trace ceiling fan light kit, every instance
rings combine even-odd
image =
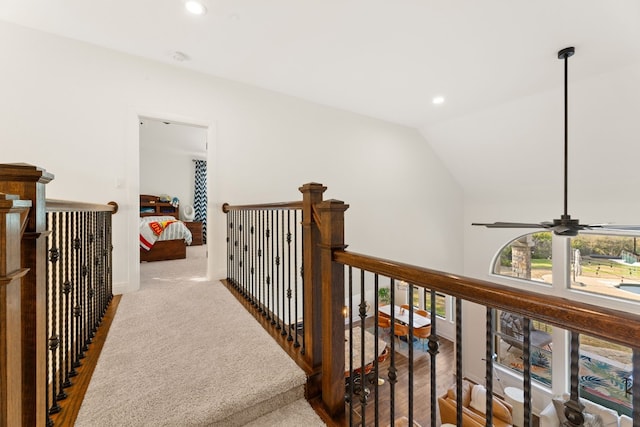
[[[551,222],[531,223],[498,222],[492,223],[472,223],[472,225],[479,226],[484,226],[488,228],[538,228],[547,229],[553,231],[556,235],[572,237],[577,235],[579,231],[597,228],[602,228],[602,225],[586,225],[580,224],[578,219],[572,219],[568,212],[568,83],[568,58],[575,54],[575,47],[567,47],[558,51],[558,59],[564,60],[564,212],[559,219],[555,219]]]

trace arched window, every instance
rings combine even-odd
[[[520,287],[527,286],[527,281],[531,282],[531,289],[541,291],[540,285],[551,288],[546,291],[569,299],[617,309],[637,312],[640,302],[640,254],[638,246],[639,227],[633,226],[627,229],[583,231],[573,238],[555,236],[550,232],[541,232],[524,235],[508,243],[495,255],[492,272],[501,278],[501,282]],[[580,341],[580,375],[581,396],[615,410],[620,414],[630,414],[632,398],[629,387],[631,383],[631,348],[581,334]],[[568,334],[564,331],[533,319],[531,323],[532,378],[539,386],[568,391],[569,355],[567,349]],[[496,322],[495,341],[498,365],[507,372],[522,374],[522,349],[521,344],[522,318],[509,312],[496,310]],[[552,280],[552,269],[559,276]]]

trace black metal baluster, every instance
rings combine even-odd
[[[265,312],[265,286],[264,263],[264,258],[263,254],[264,246],[264,211],[258,211],[256,239],[257,243],[257,265],[258,269],[257,282],[259,294],[259,310],[264,316]]]
[[[252,210],[250,213],[251,220],[250,229],[251,242],[250,247],[250,257],[251,261],[250,266],[251,287],[252,297],[252,304],[255,308],[259,306],[259,293],[257,289],[256,272],[257,247],[256,242],[256,211]]]
[[[281,288],[280,290],[281,300],[280,317],[282,325],[281,335],[283,336],[287,335],[285,323],[286,313],[286,269],[285,244],[286,240],[285,227],[285,218],[284,211],[280,211],[281,229],[280,235],[281,245],[280,259],[281,265]]]
[[[633,379],[637,379],[631,384],[632,390],[631,389],[632,396],[632,411],[633,427],[640,427],[640,348],[636,347],[632,347],[632,373]]]
[[[395,338],[391,338],[391,358],[388,376],[390,387],[390,425],[395,426],[395,385],[397,381],[397,370],[395,364]],[[390,310],[391,320],[390,320],[392,331],[395,325],[395,311],[394,307],[395,299],[395,280],[390,278]]]
[[[57,222],[56,245],[58,249],[58,263],[56,289],[58,302],[57,311],[57,331],[59,339],[57,351],[57,359],[58,361],[56,369],[58,370],[59,388],[57,397],[58,401],[66,399],[68,394],[64,391],[65,381],[65,358],[64,354],[66,346],[64,333],[65,329],[64,315],[65,311],[64,305],[65,293],[64,286],[63,231],[63,219],[59,213],[55,213],[58,218]]]
[[[228,211],[227,214],[227,281],[231,283],[232,281],[231,276],[232,276],[231,272],[233,271],[233,264],[230,262],[233,260],[233,256],[231,252],[231,231],[233,228],[233,211]]]
[[[280,286],[281,282],[280,275],[280,267],[281,263],[280,252],[280,241],[281,239],[279,223],[280,211],[275,211],[275,226],[274,230],[273,239],[275,242],[275,249],[274,253],[275,259],[275,266],[274,289],[275,301],[274,301],[276,324],[276,329],[280,330],[280,321],[281,317],[280,306]]]
[[[456,409],[457,407],[456,416],[456,426],[462,426],[462,371],[462,347],[463,349],[462,340],[462,301],[460,298],[456,298],[455,305],[455,312],[456,320],[455,324],[456,330]]]
[[[287,293],[288,311],[287,315],[288,321],[288,335],[287,340],[293,342],[292,329],[296,322],[296,320],[292,318],[292,299],[293,295],[291,285],[292,281],[291,274],[292,263],[291,256],[291,244],[292,240],[291,225],[291,210],[287,210],[287,269],[286,267],[287,274]]]
[[[349,414],[349,425],[353,426],[353,412],[355,388],[353,374],[354,374],[353,365],[353,332],[351,319],[349,315],[348,325],[349,343],[348,355],[349,377],[349,389],[347,401],[350,407]],[[352,296],[353,269],[351,265],[348,268],[348,287],[347,294],[348,292],[349,305],[345,307],[347,311],[347,315],[351,313],[352,305]],[[362,423],[360,424],[363,426],[366,424]],[[345,365],[348,363],[345,360]]]
[[[575,332],[570,332],[570,399],[564,404],[565,418],[566,416],[568,426],[582,426],[584,422],[584,417],[583,413],[584,407],[579,400],[579,333]]]
[[[88,280],[89,315],[89,339],[88,341],[90,344],[95,336],[95,216],[93,213],[89,213],[89,250],[87,264],[89,267],[88,274],[89,282]]]
[[[82,328],[82,351],[80,357],[81,359],[85,357],[85,352],[88,351],[89,337],[89,275],[88,257],[89,245],[89,214],[85,212],[82,216],[82,228],[81,226],[82,246],[81,254],[82,270],[81,272],[82,276]]]
[[[52,268],[50,264],[51,259],[50,256],[45,264],[46,276],[45,296],[46,302],[45,306],[46,314],[46,337],[53,337],[53,324],[52,320],[53,312],[51,308],[53,299],[52,294],[52,282],[51,278],[52,274]],[[52,426],[53,422],[50,417],[51,411],[55,403],[55,391],[51,392],[51,388],[48,380],[54,376],[53,371],[52,350],[49,345],[50,352],[47,352],[47,355],[45,363],[46,381],[45,398],[45,406],[47,417],[47,427]],[[46,240],[47,244],[47,253],[52,255],[52,242],[51,235],[49,235]],[[52,214],[46,214],[47,230],[52,230]],[[50,396],[52,400],[51,406],[49,406]]]
[[[408,419],[409,417],[408,425],[413,427],[413,410],[414,406],[413,397],[413,384],[414,378],[413,374],[414,358],[414,346],[413,342],[414,334],[414,327],[413,322],[414,316],[413,293],[413,285],[409,283],[409,334],[407,340],[409,356],[408,379]]]
[[[245,228],[244,223],[245,219],[244,216],[245,212],[240,210],[239,214],[238,233],[238,263],[239,273],[238,275],[241,294],[246,298],[247,295],[246,290],[246,281],[244,265],[244,258],[245,254],[244,249],[244,230]]]
[[[430,309],[431,329],[428,346],[430,357],[430,375],[431,379],[430,383],[431,417],[431,425],[433,426],[437,425],[437,370],[436,357],[439,352],[439,339],[436,332],[437,326],[436,299],[436,292],[432,290],[430,292]]]
[[[270,211],[271,254],[271,266],[270,271],[271,283],[270,287],[271,297],[270,313],[271,317],[271,324],[275,326],[276,307],[277,291],[276,287],[277,279],[277,271],[275,267],[275,263],[277,252],[275,249],[275,242],[274,242],[277,238],[277,234],[274,227],[274,211]]]
[[[69,212],[63,212],[64,226],[64,232],[61,236],[63,240],[63,246],[62,266],[64,269],[63,277],[64,277],[63,289],[64,299],[64,319],[63,323],[64,327],[63,333],[64,337],[64,346],[61,350],[62,352],[63,364],[65,375],[63,386],[68,389],[72,384],[70,377],[70,372],[72,368],[71,358],[68,356],[72,346],[70,342],[70,330],[69,325],[72,313],[70,302],[70,297],[72,286],[69,275],[69,267],[70,257],[69,242],[70,238],[69,227]]]
[[[74,315],[75,323],[74,345],[75,349],[74,368],[77,368],[81,366],[80,360],[82,352],[82,330],[81,326],[82,304],[82,289],[81,270],[82,270],[80,253],[81,247],[81,239],[79,238],[80,222],[80,216],[79,212],[74,212],[74,226],[73,261],[72,276],[75,283],[74,289],[75,293]]]
[[[485,346],[485,355],[486,401],[486,406],[485,415],[486,425],[493,426],[493,365],[494,343],[494,310],[490,307],[486,307]]]
[[[106,259],[107,273],[107,294],[108,302],[107,307],[113,299],[113,242],[112,213],[106,213],[107,232],[106,236],[107,248],[108,251]]]
[[[303,356],[306,352],[306,342],[305,338],[306,324],[307,321],[306,316],[306,310],[304,302],[305,300],[305,291],[304,268],[304,254],[302,242],[304,235],[302,224],[302,220],[303,214],[301,210],[300,215],[301,219],[299,223],[297,220],[297,227],[300,227],[300,245],[301,249],[300,260],[300,266],[299,271],[297,271],[301,280],[300,283],[301,289],[301,293],[302,311],[301,316],[302,320],[300,326],[297,326],[297,333],[301,335],[302,346],[301,353]]]
[[[377,359],[379,352],[379,346],[378,342],[379,336],[379,329],[378,325],[379,315],[379,303],[378,299],[379,283],[379,277],[376,272],[374,275],[374,325],[374,353]],[[378,380],[380,377],[379,365],[380,361],[375,359],[374,364],[374,376],[375,380],[374,385],[375,394],[374,409],[374,413],[375,427],[378,427],[379,423],[379,384]]]
[[[360,294],[361,296],[359,306],[360,330],[360,369],[360,390],[361,420],[363,426],[366,425],[366,406],[368,395],[368,391],[366,378],[365,359],[366,348],[365,343],[366,304],[365,298],[365,271],[361,269],[360,272]],[[349,295],[350,303],[352,304],[353,297],[351,289]],[[349,312],[349,322],[352,322],[351,309]],[[377,353],[375,353],[373,357],[377,357]]]
[[[248,216],[248,211],[244,209],[243,214],[243,220],[242,251],[243,272],[244,292],[245,297],[250,303],[251,299],[251,293],[249,271],[249,267],[250,263],[248,259],[249,241],[249,232],[250,228]]]
[[[294,332],[295,340],[294,347],[297,348],[300,346],[298,332],[299,313],[298,308],[299,307],[298,290],[299,283],[298,278],[298,248],[299,244],[298,235],[299,237],[298,230],[299,225],[298,216],[298,210],[294,210],[294,265],[293,269],[294,281],[294,298],[295,302],[294,307]]]
[[[523,331],[524,335],[523,340],[523,377],[524,399],[524,427],[530,427],[532,422],[531,413],[532,408],[531,405],[531,341],[530,337],[531,331],[531,320],[528,318],[523,318]]]
[[[51,273],[49,277],[51,293],[50,294],[51,298],[49,304],[51,308],[51,334],[48,341],[49,347],[51,354],[51,378],[52,404],[49,410],[49,414],[54,414],[60,412],[61,408],[58,403],[58,374],[58,349],[60,342],[57,332],[59,308],[58,307],[58,291],[57,281],[58,271],[59,250],[57,246],[57,235],[58,231],[57,222],[58,218],[56,213],[51,213],[51,234],[50,238],[51,242],[49,253],[49,260],[51,264]]]
[[[234,272],[234,285],[238,291],[240,288],[240,273],[239,264],[240,260],[239,249],[239,238],[241,226],[240,222],[239,213],[238,211],[234,211],[234,237],[233,248],[234,266],[233,270]]]
[[[71,294],[69,310],[70,310],[70,319],[69,317],[70,326],[69,363],[70,367],[69,376],[73,377],[77,376],[76,366],[77,356],[77,323],[76,319],[77,295],[77,281],[75,276],[76,268],[76,241],[75,236],[76,232],[75,227],[76,227],[75,212],[69,212],[69,225],[67,229],[67,233],[69,241],[67,256],[69,263],[69,277],[68,279],[71,283]]]

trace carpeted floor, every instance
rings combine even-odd
[[[318,426],[325,425],[303,398],[303,389],[306,378],[303,372],[244,309],[222,284],[205,280],[205,247],[188,247],[187,259],[141,264],[141,291],[123,295],[75,425],[83,427],[116,426],[234,426],[239,425]]]

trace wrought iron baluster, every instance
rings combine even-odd
[[[360,374],[360,396],[361,414],[362,425],[366,425],[366,406],[369,391],[367,387],[366,374],[366,363],[365,355],[366,351],[365,340],[366,302],[364,298],[365,294],[365,271],[361,269],[360,272],[360,299],[359,308],[360,330]],[[352,305],[353,296],[350,288],[349,297],[351,306]],[[349,309],[349,322],[352,323],[352,311]],[[375,353],[373,357],[377,357],[377,353]]]
[[[251,244],[249,248],[249,251],[251,262],[249,273],[251,276],[251,303],[254,307],[258,307],[260,302],[258,298],[259,296],[258,290],[256,284],[256,253],[257,249],[256,240],[256,212],[257,211],[253,210],[248,213],[251,219],[251,225],[249,229],[249,232],[251,236]]]
[[[70,379],[72,368],[72,343],[71,339],[72,311],[71,301],[72,283],[70,277],[70,268],[71,254],[69,242],[70,242],[70,229],[69,212],[63,212],[64,224],[64,232],[62,236],[63,240],[63,255],[62,259],[64,270],[64,278],[63,289],[65,306],[64,311],[64,339],[65,345],[62,350],[62,354],[64,362],[65,379],[63,383],[64,387],[69,387],[73,384]]]
[[[82,303],[83,308],[82,323],[82,330],[83,340],[81,358],[85,358],[85,352],[88,351],[88,345],[90,341],[89,334],[89,263],[88,251],[89,251],[89,213],[85,213],[81,216],[83,217],[81,230],[82,242],[82,246],[83,250],[81,251],[82,263],[82,285],[81,287],[83,296]]]
[[[570,399],[564,404],[565,418],[566,416],[568,426],[582,426],[584,422],[584,418],[583,414],[584,406],[579,400],[579,333],[575,332],[570,332]]]
[[[298,290],[299,283],[298,278],[298,245],[299,247],[298,230],[299,225],[298,216],[298,210],[294,210],[294,265],[293,269],[294,283],[294,298],[295,302],[294,307],[294,332],[295,340],[294,347],[297,348],[300,346],[298,334],[299,311],[298,310],[299,307]]]
[[[238,225],[238,266],[239,272],[238,277],[240,281],[240,291],[245,298],[247,298],[247,281],[246,272],[244,266],[244,260],[246,247],[244,243],[245,239],[244,234],[245,226],[245,211],[239,211],[240,218],[240,222]]]
[[[89,213],[89,249],[87,261],[88,269],[88,279],[89,319],[88,330],[89,336],[88,343],[91,343],[95,334],[95,216],[93,213]]]
[[[57,397],[58,401],[66,399],[68,394],[64,391],[65,383],[65,351],[66,347],[65,332],[65,292],[64,269],[64,256],[63,252],[64,248],[64,221],[60,213],[55,213],[58,218],[57,223],[56,242],[56,246],[58,250],[58,256],[57,261],[58,265],[57,272],[56,290],[58,299],[57,314],[57,334],[59,338],[57,349],[57,358],[58,362],[56,368],[58,371],[59,388]]]
[[[486,406],[485,415],[486,425],[493,426],[493,365],[494,343],[494,310],[490,307],[486,307],[485,346],[485,361],[486,393]]]
[[[397,381],[397,371],[395,363],[395,339],[391,339],[391,355],[388,376],[390,387],[390,425],[395,425],[395,385]],[[395,322],[395,310],[392,308],[395,300],[395,280],[390,278],[390,291],[391,311],[390,309],[391,318],[390,322],[392,328],[394,328]]]
[[[265,258],[263,253],[264,249],[264,211],[258,211],[258,230],[256,234],[258,248],[257,253],[258,259],[257,263],[258,269],[258,279],[259,299],[260,303],[259,310],[264,316],[266,314],[265,305],[265,267],[264,269]]]
[[[287,269],[286,267],[287,275],[287,295],[288,311],[287,316],[288,322],[287,335],[288,333],[287,341],[293,341],[292,330],[293,325],[295,325],[295,319],[292,318],[292,299],[293,295],[291,285],[292,281],[291,274],[292,263],[291,256],[291,244],[292,240],[291,225],[291,210],[287,210]]]
[[[408,378],[408,416],[409,420],[408,422],[409,426],[413,426],[413,413],[414,409],[413,394],[413,385],[414,377],[413,373],[414,359],[414,347],[413,343],[414,335],[414,327],[413,323],[414,317],[413,290],[413,285],[409,283],[409,330],[409,335],[407,339],[409,357]]]
[[[455,305],[455,309],[456,321],[455,325],[456,329],[456,384],[456,425],[461,427],[462,423],[462,368],[462,324],[462,301],[460,298],[456,298]]]
[[[232,262],[233,258],[231,240],[231,232],[233,229],[233,211],[229,211],[231,212],[227,212],[227,281],[233,282],[232,276],[233,274],[233,266]]]
[[[348,358],[349,374],[348,378],[349,388],[347,400],[350,408],[349,413],[349,425],[353,426],[353,412],[355,389],[353,374],[354,374],[353,363],[353,329],[351,320],[349,315],[348,328],[349,340]],[[351,265],[348,268],[348,290],[347,290],[349,302],[346,308],[347,312],[350,313],[352,308],[352,299],[353,273],[353,269]],[[365,425],[363,421],[362,425]]]
[[[75,332],[74,336],[75,341],[74,345],[75,349],[74,367],[76,368],[81,366],[80,360],[82,352],[82,329],[81,325],[82,317],[82,285],[81,274],[82,268],[80,252],[82,248],[81,245],[81,239],[79,238],[80,222],[80,218],[81,216],[79,212],[74,212],[74,228],[73,261],[72,276],[76,286],[74,287],[75,293],[74,315],[75,323]]]
[[[48,425],[52,425],[53,423],[49,415],[59,412],[61,408],[57,403],[55,357],[55,353],[57,346],[57,336],[55,335],[56,315],[55,304],[56,298],[54,285],[56,273],[56,266],[57,256],[55,246],[54,236],[56,225],[56,220],[55,213],[49,213],[46,218],[47,222],[47,228],[53,232],[47,237],[47,252],[49,255],[46,265],[46,272],[47,276],[45,294],[46,292],[46,325],[49,351],[47,355],[46,362],[47,385],[46,389],[47,421]],[[51,397],[51,405],[48,405]]]
[[[433,426],[437,425],[437,369],[437,361],[436,357],[439,352],[439,339],[436,332],[438,320],[437,321],[436,302],[436,292],[432,290],[430,292],[430,307],[431,329],[428,346],[430,357],[430,389],[431,411],[431,425]]]
[[[379,396],[379,383],[380,373],[379,368],[380,360],[377,355],[379,354],[379,346],[378,342],[379,336],[379,329],[378,325],[379,317],[379,303],[378,299],[379,283],[379,276],[376,272],[374,275],[374,325],[374,353],[377,359],[374,364],[374,376],[375,380],[374,385],[375,396],[374,405],[374,418],[376,427],[379,425],[379,411],[380,407]]]
[[[632,416],[634,427],[640,427],[640,348],[636,347],[632,347],[632,375],[634,380],[631,385],[632,401]]]
[[[270,238],[271,246],[271,255],[270,262],[271,266],[270,271],[270,276],[271,280],[270,287],[271,296],[270,309],[270,314],[271,324],[275,326],[276,320],[275,321],[276,310],[276,292],[277,272],[275,268],[275,259],[277,253],[275,249],[275,244],[274,240],[277,238],[277,234],[274,230],[274,211],[270,211],[270,228],[271,234]]]
[[[524,427],[530,427],[532,422],[531,415],[532,408],[531,405],[531,338],[530,340],[531,332],[531,320],[528,318],[523,318],[523,331],[524,335],[523,340],[523,373],[524,405],[524,418],[523,422]]]
[[[280,256],[280,230],[279,223],[280,211],[275,211],[275,226],[274,230],[275,250],[274,254],[275,258],[275,274],[274,281],[275,309],[276,329],[280,330],[280,321],[281,317],[280,306],[280,283],[281,285],[280,272],[281,259]]]

